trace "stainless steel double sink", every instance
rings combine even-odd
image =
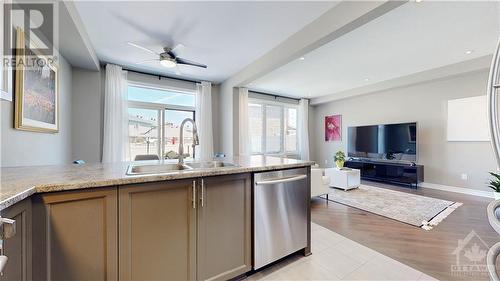
[[[154,164],[130,164],[127,170],[127,175],[133,175],[156,174],[163,174],[186,170],[211,169],[218,168],[237,167],[237,165],[233,163],[228,162],[216,161],[208,161],[204,162],[200,162],[184,163],[182,166],[176,163]]]

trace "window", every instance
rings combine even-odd
[[[171,158],[172,152],[174,152],[174,157],[177,152],[178,154],[180,131],[180,126],[182,121],[187,118],[190,118],[194,120],[194,111],[182,111],[178,110],[166,109],[164,116],[164,128],[165,132],[164,151],[167,158]],[[194,157],[193,144],[193,128],[191,123],[186,123],[183,136],[184,138],[184,144],[183,149],[185,153],[189,154],[190,157]]]
[[[262,147],[263,131],[263,105],[251,103],[249,106],[249,127],[250,133],[249,133],[251,145],[251,149],[253,153],[263,153]]]
[[[128,86],[128,99],[131,101],[143,102],[155,104],[159,104],[168,105],[194,107],[195,105],[195,96],[193,92],[191,94],[173,91],[163,89],[151,88],[140,86]]]
[[[251,99],[249,103],[249,131],[251,149],[253,154],[264,154],[279,155],[298,156],[297,113],[297,106],[290,104],[271,102],[255,99]]]
[[[159,158],[173,159],[178,158],[178,150],[180,131],[180,124],[186,118],[190,118],[194,120],[194,113],[195,97],[194,93],[182,92],[174,91],[166,89],[152,88],[133,85],[129,85],[128,90],[129,109],[128,107],[129,140],[130,160],[134,160],[137,155],[162,155]],[[192,127],[191,123],[187,123],[184,129],[184,152],[187,157],[194,157],[194,153],[192,145]]]
[[[159,141],[160,137],[159,124],[159,114],[158,110],[135,108],[129,107],[128,111],[129,117],[129,148],[132,161],[136,155],[157,154],[159,150]]]
[[[285,117],[285,146],[285,151],[290,152],[297,152],[298,150],[298,146],[297,123],[298,122],[297,115],[297,108],[286,108]]]

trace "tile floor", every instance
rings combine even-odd
[[[437,280],[421,272],[403,264],[371,249],[338,234],[316,224],[312,223],[312,255],[305,257],[298,255],[290,257],[279,263],[265,269],[250,276],[247,280],[358,280],[414,280],[418,281]]]

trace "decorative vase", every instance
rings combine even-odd
[[[344,165],[344,161],[340,160],[337,160],[336,163],[337,168],[341,169],[341,167],[342,169]]]
[[[493,192],[494,194],[494,198],[495,200],[499,200],[500,198],[500,192],[493,191],[495,192]]]

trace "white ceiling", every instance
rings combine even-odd
[[[481,57],[492,53],[499,35],[499,10],[497,1],[483,2],[438,2],[424,1],[417,3],[412,1],[399,7],[355,30],[337,39],[326,44],[304,56],[304,60],[295,60],[248,84],[251,89],[291,96],[312,98],[339,93],[373,84],[456,63]],[[473,50],[472,54],[466,54],[466,50]]]
[[[58,47],[61,54],[71,65],[81,68],[94,71],[99,70],[100,66],[98,59],[92,47],[92,45],[85,31],[78,13],[75,9],[74,2],[63,1],[59,7],[59,38],[60,38]]]
[[[183,77],[220,82],[226,79],[268,51],[334,6],[336,2],[244,2],[240,1],[226,2],[182,2],[154,1],[150,2],[140,1],[79,1],[75,4],[99,59],[104,62],[116,63],[128,68],[152,73],[176,76],[174,70],[164,68],[154,62],[142,65],[134,64],[140,61],[157,58],[154,55],[130,46],[125,43],[133,42],[160,52],[163,46],[174,46],[181,43],[185,46],[177,52],[177,56],[209,65],[207,69],[196,68],[187,66],[179,66]]]

